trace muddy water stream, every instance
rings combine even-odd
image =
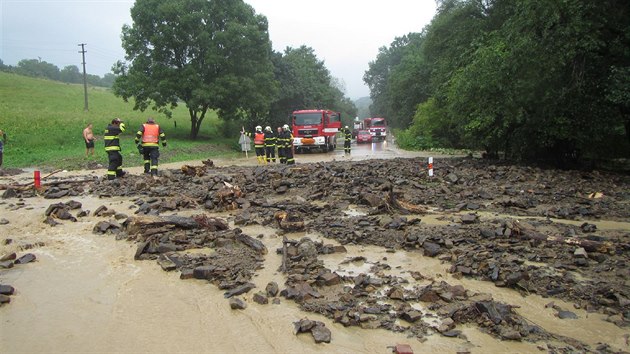
[[[429,336],[424,342],[385,330],[365,330],[355,327],[345,327],[317,314],[302,312],[295,303],[282,298],[280,305],[260,305],[252,301],[253,292],[264,289],[268,282],[275,281],[282,287],[286,278],[279,270],[282,259],[275,251],[282,246],[282,238],[275,229],[259,226],[242,227],[243,232],[254,237],[260,235],[269,252],[265,257],[264,268],[257,271],[252,281],[258,288],[242,297],[249,306],[244,310],[231,310],[220,289],[203,280],[180,280],[177,272],[166,273],[153,261],[133,261],[136,244],[92,233],[92,227],[102,219],[90,216],[54,227],[42,223],[45,210],[53,201],[36,197],[19,201],[25,205],[16,207],[16,202],[0,201],[0,218],[6,218],[10,223],[1,226],[2,239],[12,238],[13,243],[0,245],[0,255],[12,252],[36,254],[38,261],[0,271],[0,283],[12,285],[16,290],[10,304],[0,307],[0,353],[138,353],[167,353],[177,352],[200,353],[390,353],[388,347],[400,343],[409,343],[416,353],[452,353],[469,351],[473,353],[540,353],[536,343],[497,340],[472,326],[458,326],[467,339],[447,338],[437,334]],[[544,306],[552,300],[533,295],[524,297],[514,290],[494,287],[494,283],[454,278],[446,271],[450,265],[415,251],[389,252],[381,247],[345,245],[347,252],[320,256],[327,267],[341,274],[370,274],[373,264],[388,264],[382,274],[399,276],[409,281],[408,286],[428,284],[427,280],[416,281],[409,272],[415,271],[430,279],[443,280],[453,285],[461,284],[472,292],[491,294],[496,300],[519,306],[518,313],[550,332],[578,339],[592,345],[606,343],[619,350],[630,350],[624,337],[628,332],[600,319],[600,315],[587,313],[559,300],[553,300],[558,306],[576,313],[578,320],[560,320],[553,310]],[[332,332],[332,343],[316,345],[309,334],[293,335],[293,322],[305,317],[323,322]],[[404,154],[383,144],[368,144],[354,148],[350,158],[337,151],[330,156],[334,159],[364,159],[378,153],[377,157],[396,157]],[[120,198],[101,199],[91,196],[81,196],[84,210],[93,210],[102,205],[132,215],[131,201]],[[427,224],[449,224],[454,214],[433,213],[417,217]],[[308,237],[321,242],[336,244],[315,233],[294,233],[286,236],[293,239]],[[597,221],[597,228],[630,229],[630,224]],[[298,162],[321,159],[321,154],[297,155]],[[365,261],[346,263],[349,258],[363,256]],[[426,311],[422,303],[414,303],[417,310]],[[15,181],[28,180],[30,174],[26,173]],[[256,164],[252,158],[239,164]],[[63,172],[59,177],[72,176],[73,172]],[[131,173],[138,173],[140,168],[131,168]],[[178,214],[185,215],[199,212],[187,211]],[[360,209],[348,213],[360,215]],[[65,202],[71,199],[60,199],[53,202]],[[207,249],[188,252],[211,252]],[[229,214],[216,214],[227,219]],[[217,164],[232,164],[226,160]],[[493,214],[481,217],[497,217]]]

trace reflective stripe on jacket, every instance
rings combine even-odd
[[[121,150],[119,138],[119,134],[124,131],[117,125],[109,124],[105,130],[103,139],[106,151],[119,151]]]
[[[265,132],[264,135],[264,141],[265,147],[275,147],[277,139],[272,132]]]

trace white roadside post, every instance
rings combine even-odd
[[[433,177],[433,157],[429,157],[428,160],[428,173],[429,177]]]

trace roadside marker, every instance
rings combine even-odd
[[[428,160],[428,173],[429,177],[433,177],[433,157],[429,157]]]
[[[41,187],[41,183],[40,172],[39,170],[35,170],[34,173],[34,186],[37,190],[38,189]]]

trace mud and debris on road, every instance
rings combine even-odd
[[[327,161],[284,166],[218,166],[207,161],[198,166],[186,165],[179,169],[164,169],[158,179],[136,174],[115,180],[77,177],[73,180],[59,180],[40,190],[7,187],[3,193],[5,211],[15,213],[26,210],[32,197],[52,199],[39,217],[47,228],[89,219],[93,235],[108,235],[135,244],[134,260],[153,260],[166,272],[178,272],[181,279],[202,279],[225,292],[225,298],[236,299],[225,306],[271,306],[293,301],[303,314],[293,321],[298,332],[313,331],[317,342],[335,342],[335,328],[305,317],[317,313],[335,324],[367,331],[381,329],[414,338],[419,348],[432,336],[467,342],[470,326],[500,341],[529,342],[548,352],[620,352],[630,350],[621,339],[611,342],[595,333],[592,338],[574,337],[542,323],[501,294],[548,299],[538,310],[563,321],[590,320],[627,333],[630,322],[630,176],[600,171],[589,172],[549,170],[471,158],[434,159],[434,177],[428,177],[422,157],[349,161]],[[268,266],[271,258],[281,281],[256,284],[257,274]],[[101,205],[89,212],[81,203],[86,197]],[[391,263],[401,256],[412,260],[405,266]],[[369,249],[368,255],[357,255],[348,250]],[[444,272],[433,271],[438,264]]]

